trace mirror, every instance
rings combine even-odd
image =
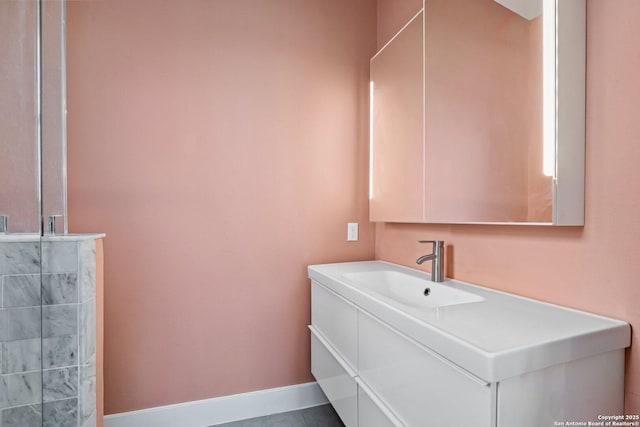
[[[393,218],[397,221],[408,222],[421,222],[424,204],[423,199],[424,189],[423,164],[424,98],[422,89],[423,81],[423,15],[421,11],[395,38],[372,59],[371,76],[371,103],[372,109],[371,132],[375,146],[370,147],[370,212],[380,218]]]
[[[446,223],[473,223],[571,225],[584,225],[584,144],[585,0],[426,0],[423,9],[371,60],[371,156],[370,215],[372,221]]]

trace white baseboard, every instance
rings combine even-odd
[[[202,427],[301,409],[329,403],[316,382],[302,384],[264,390],[209,399],[182,403],[105,416],[104,427]]]

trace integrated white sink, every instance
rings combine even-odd
[[[344,275],[346,279],[356,282],[361,285],[364,290],[371,291],[404,305],[416,308],[433,308],[478,302],[484,300],[481,296],[454,288],[448,285],[437,283],[400,272],[391,270],[348,273]]]
[[[625,322],[529,299],[456,280],[447,279],[442,283],[433,283],[428,273],[381,261],[369,261],[309,266],[310,278],[452,362],[488,382],[497,381],[554,365],[608,351],[625,348],[630,345],[630,326]],[[430,289],[429,296],[423,295],[426,288]]]
[[[630,345],[630,326],[625,322],[529,299],[450,279],[440,283],[430,282],[430,275],[418,270],[379,261],[311,265],[308,270],[311,281],[311,371],[347,427],[392,426],[420,427],[425,426],[472,425],[476,427],[534,427],[558,425],[558,420],[599,420],[602,414],[624,413],[624,382],[625,348]]]

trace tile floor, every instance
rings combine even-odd
[[[219,424],[214,427],[344,427],[344,425],[331,405],[323,405],[305,409],[255,418],[223,424]]]

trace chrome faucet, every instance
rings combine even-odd
[[[8,216],[6,215],[0,215],[0,234],[8,234]]]
[[[437,241],[421,240],[417,243],[430,243],[434,246],[431,254],[426,255],[419,257],[416,261],[417,264],[420,265],[426,261],[432,261],[432,265],[431,280],[434,282],[443,282],[443,265],[444,267],[443,259],[443,255],[444,241]]]
[[[61,224],[61,221],[57,221],[58,218],[62,219],[65,218],[61,215],[50,215],[48,218],[48,228],[49,234],[54,237],[57,233],[58,225]]]

